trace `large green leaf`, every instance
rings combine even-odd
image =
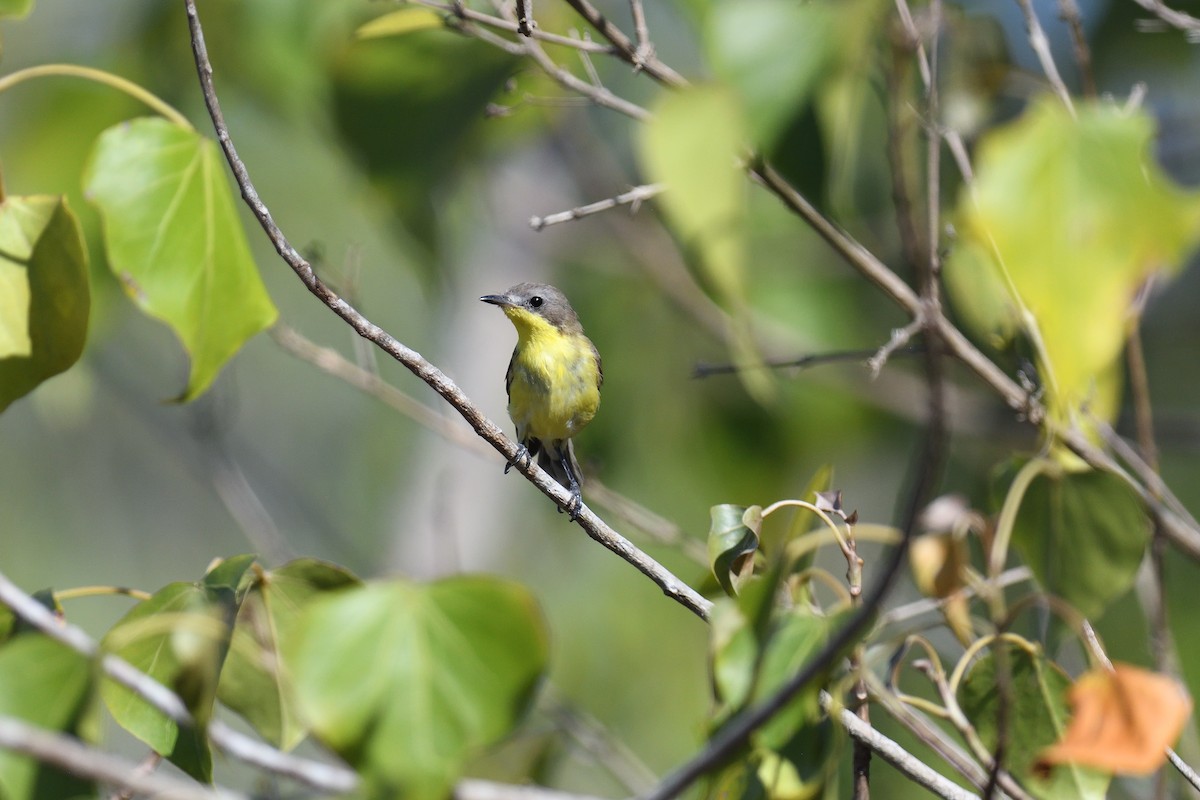
[[[1013,524],[1012,541],[1024,562],[1032,569],[1041,587],[1067,601],[1086,617],[1095,618],[1132,586],[1150,535],[1149,521],[1140,500],[1120,478],[1108,473],[1091,470],[1077,470],[1047,460],[1041,473],[1028,485]]]
[[[229,653],[221,672],[217,695],[225,705],[242,715],[265,739],[284,749],[290,749],[302,740],[307,730],[300,720],[289,677],[281,663],[279,645],[308,603],[325,592],[357,585],[360,581],[340,567],[311,559],[301,559],[261,574],[240,608]]]
[[[1007,650],[1009,699],[1007,714],[1005,767],[1035,796],[1047,800],[1103,800],[1111,776],[1079,767],[1063,766],[1055,769],[1048,779],[1034,768],[1041,750],[1059,740],[1067,725],[1069,710],[1066,695],[1071,681],[1056,665],[1022,647],[1009,646]],[[975,662],[958,689],[958,702],[987,748],[994,748],[999,736],[998,714],[999,706],[996,655],[988,653]]]
[[[769,149],[785,125],[799,113],[815,83],[832,64],[842,40],[838,34],[839,4],[822,0],[800,4],[791,0],[741,0],[717,5],[707,19],[707,39],[715,70],[736,89],[745,108],[749,132],[756,145]]]
[[[171,583],[128,612],[105,636],[102,645],[180,695],[197,722],[197,726],[182,728],[129,689],[108,679],[102,685],[101,696],[117,723],[198,780],[209,782],[212,777],[211,752],[203,729],[211,717],[219,676],[229,645],[233,622],[245,588],[245,575],[254,557],[241,556],[223,561],[201,581]]]
[[[530,593],[518,585],[486,577],[457,577],[426,585],[397,580],[350,589],[310,602],[284,644],[286,666],[292,674],[301,710],[316,737],[357,767],[380,797],[401,794],[410,800],[441,798],[454,783],[467,756],[507,734],[520,719],[545,668],[548,644],[543,620]]]
[[[1145,111],[1128,112],[1108,102],[1077,102],[1075,117],[1055,99],[1047,97],[1033,104],[1020,119],[991,133],[979,145],[976,182],[964,189],[958,204],[958,241],[944,274],[956,305],[976,330],[1005,340],[1018,330],[1029,334],[1035,345],[1051,411],[1058,420],[1071,420],[1086,402],[1090,414],[1113,420],[1120,400],[1119,363],[1132,302],[1140,285],[1155,270],[1176,271],[1200,238],[1200,196],[1173,185],[1149,155],[1154,123]]]
[[[18,636],[0,648],[0,716],[16,717],[44,729],[75,734],[88,706],[91,695],[92,669],[88,660],[73,650],[40,634],[28,633]],[[95,788],[91,783],[57,770],[34,759],[0,749],[0,796],[8,800],[52,800],[80,796],[94,796]]]
[[[172,327],[191,357],[190,376],[181,400],[191,400],[207,389],[221,368],[249,338],[274,323],[278,313],[267,294],[250,253],[216,145],[194,131],[158,118],[141,118],[112,127],[100,135],[84,176],[85,192],[102,214],[109,264],[129,295],[145,312]]]
[[[0,411],[44,381],[70,367],[81,356],[86,336],[90,303],[85,252],[77,220],[63,198],[46,196],[8,197],[0,204]]]
[[[654,117],[641,129],[640,152],[644,171],[651,181],[665,183],[668,189],[657,200],[670,223],[720,301],[733,313],[734,324],[730,331],[732,355],[736,363],[744,366],[758,362],[745,318],[746,178],[738,162],[745,157],[747,133],[739,100],[728,88],[718,85],[702,85],[664,96],[654,109]],[[772,384],[767,370],[744,369],[737,372],[745,387],[761,400],[770,396]]]

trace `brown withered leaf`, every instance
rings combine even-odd
[[[1112,671],[1100,669],[1083,674],[1070,690],[1069,699],[1072,709],[1072,717],[1061,741],[1044,750],[1039,759],[1039,767],[1048,770],[1057,764],[1070,763],[1092,767],[1107,772],[1146,776],[1158,769],[1166,760],[1165,749],[1176,740],[1191,713],[1192,701],[1180,684],[1173,678],[1125,664],[1115,664]]]

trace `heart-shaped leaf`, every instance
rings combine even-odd
[[[148,314],[166,323],[175,331],[191,357],[188,385],[179,400],[191,400],[207,389],[221,368],[249,338],[273,324],[277,315],[252,259],[216,145],[196,132],[160,118],[142,118],[114,126],[100,135],[84,175],[85,194],[101,211],[109,265],[134,301]]]
[[[523,715],[547,663],[547,638],[544,622],[530,593],[518,585],[482,576],[452,578],[425,585],[398,580],[352,588],[312,600],[284,642],[285,663],[292,676],[301,711],[315,736],[357,768],[374,791],[384,797],[401,793],[410,800],[431,800],[445,796],[471,754],[507,734]]]
[[[1002,684],[997,677],[996,655],[988,652],[973,664],[957,690],[959,704],[988,749],[995,748],[999,734],[999,686],[1006,685],[1009,691],[1007,713],[1005,766],[1034,796],[1044,800],[1103,800],[1110,780],[1110,775],[1075,766],[1058,769],[1048,778],[1038,766],[1039,755],[1044,748],[1058,740],[1066,729],[1069,713],[1066,695],[1071,681],[1058,667],[1030,648],[1015,646],[1007,646],[1008,680]]]

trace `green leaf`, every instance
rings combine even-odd
[[[1053,663],[1023,647],[1011,646],[1007,649],[1010,694],[1007,712],[1006,767],[1034,796],[1048,800],[1103,800],[1111,777],[1091,770],[1065,765],[1056,768],[1049,779],[1042,777],[1034,767],[1041,750],[1060,739],[1070,717],[1066,695],[1071,680]],[[973,664],[958,689],[958,702],[988,750],[995,747],[998,737],[998,683],[996,656],[990,651]]]
[[[267,294],[251,256],[216,145],[193,130],[156,118],[142,118],[114,126],[100,135],[84,176],[85,193],[101,212],[109,264],[129,295],[146,313],[168,324],[178,336],[191,357],[190,376],[180,400],[192,400],[208,388],[222,367],[248,339],[274,323],[278,313]]]
[[[1089,412],[1102,419],[1114,420],[1120,401],[1119,365],[1132,305],[1138,288],[1156,270],[1175,272],[1200,240],[1200,194],[1184,191],[1169,180],[1148,153],[1154,132],[1152,118],[1142,110],[1129,113],[1108,102],[1077,102],[1074,117],[1055,98],[1047,97],[1033,104],[1020,119],[989,134],[979,145],[974,183],[963,191],[958,203],[958,243],[945,270],[948,287],[959,310],[975,329],[1003,340],[1022,330],[1034,343],[1051,413],[1060,421],[1070,421],[1086,403]]]
[[[831,631],[844,621],[842,613],[826,618],[800,606],[776,612],[765,637],[758,635],[743,610],[740,599],[737,603],[721,600],[714,606],[710,647],[714,685],[719,705],[714,719],[721,724],[735,713],[769,696],[785,683],[825,645]],[[819,681],[810,690],[802,692],[755,734],[755,744],[776,752],[788,743],[806,723],[813,722],[820,716],[816,691]]]
[[[728,504],[721,504],[710,508],[711,522],[708,538],[708,553],[711,569],[725,591],[729,596],[736,596],[741,585],[750,574],[759,542],[758,532],[762,523],[761,510],[758,506],[746,507]]]
[[[651,181],[665,183],[668,189],[657,199],[670,224],[696,262],[719,300],[732,312],[731,355],[736,365],[745,367],[759,362],[745,316],[746,178],[739,164],[747,141],[742,109],[736,95],[720,85],[699,85],[677,93],[666,94],[655,108],[653,118],[641,129],[640,150],[643,169]],[[762,401],[769,398],[773,384],[768,370],[742,368],[737,373],[749,392]]]
[[[828,2],[797,3],[792,0],[740,0],[740,2],[718,4],[708,18],[706,37],[715,72],[737,90],[743,104],[749,134],[757,146],[769,149],[786,125],[803,109],[814,86],[831,66],[842,40],[838,34],[840,15],[837,4]]]
[[[1150,524],[1140,500],[1121,479],[1108,473],[1092,470],[1078,471],[1048,461],[1043,472],[1033,479],[1026,491],[1014,522],[1012,541],[1022,559],[1033,571],[1040,585],[1047,591],[1064,599],[1086,617],[1095,618],[1132,586],[1150,535]]]
[[[284,643],[285,665],[292,674],[300,707],[315,736],[357,768],[380,796],[401,794],[409,800],[441,799],[456,780],[468,755],[506,735],[524,714],[546,665],[548,644],[544,622],[531,595],[519,585],[481,576],[451,578],[424,586],[399,580],[350,589],[311,601]]]
[[[86,256],[78,222],[61,196],[7,197],[0,205],[0,410],[75,363],[82,353],[87,331],[90,301]]]
[[[242,604],[238,616],[229,653],[221,672],[218,695],[222,703],[241,715],[268,741],[285,750],[295,747],[308,732],[300,719],[289,675],[282,668],[280,660],[280,643],[296,623],[300,614],[311,601],[326,592],[358,585],[361,581],[340,567],[311,559],[300,559],[275,570],[263,572]]]
[[[5,17],[13,17],[19,19],[25,17],[32,11],[34,0],[0,0],[0,18]]]
[[[394,36],[409,33],[414,31],[445,27],[443,15],[431,9],[422,7],[407,7],[385,14],[366,23],[357,29],[356,36],[361,39]]]
[[[0,716],[16,717],[43,729],[76,734],[89,705],[92,681],[92,667],[87,659],[68,647],[40,634],[21,634],[0,648]],[[95,796],[95,788],[92,783],[60,771],[31,758],[0,749],[0,796],[8,800],[58,800],[66,797]]]
[[[103,646],[180,695],[197,722],[197,726],[182,728],[127,688],[110,680],[103,681],[101,696],[117,723],[198,780],[210,783],[212,776],[211,752],[203,728],[211,718],[220,672],[229,647],[232,623],[237,613],[244,573],[253,561],[253,556],[240,556],[223,561],[200,582],[173,582],[130,610],[104,637]]]

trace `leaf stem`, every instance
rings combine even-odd
[[[77,77],[96,82],[122,92],[143,103],[167,119],[188,130],[194,130],[193,126],[182,113],[140,85],[112,73],[85,66],[61,63],[36,66],[16,71],[0,78],[0,93],[27,80],[40,77],[57,76]]]

